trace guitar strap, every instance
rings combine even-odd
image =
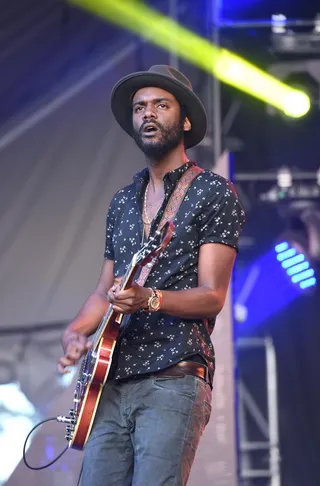
[[[158,227],[158,230],[161,230],[165,224],[169,221],[173,222],[173,221],[188,190],[193,181],[199,174],[203,172],[203,169],[195,165],[193,165],[187,169],[180,179],[178,183],[170,197]],[[137,283],[142,286],[144,285],[157,259],[154,260],[142,268],[139,278],[137,279]]]

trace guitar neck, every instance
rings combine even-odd
[[[121,321],[123,314],[120,314],[114,311],[112,304],[110,304],[106,313],[102,319],[94,335],[93,340],[93,345],[92,347],[94,351],[97,348],[101,338],[108,324],[113,320],[117,320]],[[138,265],[133,262],[131,262],[123,278],[121,285],[121,290],[125,289],[131,286],[138,269]]]

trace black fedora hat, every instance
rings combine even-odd
[[[206,112],[200,100],[193,91],[190,81],[180,72],[174,68],[166,65],[154,65],[147,71],[133,73],[122,78],[114,87],[111,94],[111,108],[116,120],[123,129],[131,136],[133,131],[132,120],[132,98],[135,92],[144,87],[157,87],[165,90],[171,93],[180,103],[186,109],[186,113],[191,123],[191,130],[185,133],[184,139],[186,148],[190,148],[198,144],[204,138],[207,127],[207,119]]]

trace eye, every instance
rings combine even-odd
[[[158,105],[160,108],[167,108],[167,105],[163,103],[162,103]]]
[[[136,106],[134,112],[135,110],[135,114],[136,113],[142,110],[143,107],[141,106]]]

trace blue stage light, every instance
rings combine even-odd
[[[277,254],[277,260],[282,262],[283,261],[288,259],[292,257],[297,253],[296,249],[292,248],[287,249],[287,250]]]
[[[233,291],[235,306],[235,318],[238,324],[235,329],[237,337],[251,335],[254,329],[261,325],[272,316],[287,307],[304,293],[317,285],[316,274],[306,256],[287,241],[282,241],[249,265],[241,267],[237,266],[233,283]],[[277,256],[294,248],[295,252],[294,256],[288,256],[292,254],[287,252],[287,258],[280,262]]]
[[[313,277],[300,283],[300,288],[303,289],[303,290],[316,285],[316,279],[317,278]]]
[[[279,253],[280,253],[288,249],[289,248],[289,244],[286,242],[282,242],[284,243],[278,244],[275,248],[276,252]]]
[[[299,254],[282,262],[281,264],[284,269],[287,269],[301,262],[304,262],[305,258],[303,254]]]
[[[310,263],[307,261],[303,261],[302,263],[292,266],[287,269],[287,275],[291,276],[301,272],[308,269],[310,267]]]
[[[314,270],[312,269],[310,269],[303,272],[296,274],[292,277],[291,276],[291,281],[294,283],[302,282],[302,281],[314,276]]]
[[[310,287],[315,286],[317,282],[314,269],[310,267],[310,262],[308,262],[305,256],[294,248],[286,241],[285,241],[275,246],[276,257],[279,262],[281,262],[282,269],[286,270],[287,275],[291,278],[291,282],[294,284],[299,284],[300,289],[304,290]]]
[[[281,264],[275,257],[274,247],[271,247],[269,251],[262,255],[251,264],[243,267],[241,269],[237,266],[235,273],[233,289],[235,306],[235,317],[239,323],[235,331],[238,336],[247,336],[252,334],[253,330],[261,325],[271,317],[288,306],[301,295],[302,291],[298,284],[293,284]],[[242,312],[245,307],[246,312]]]

